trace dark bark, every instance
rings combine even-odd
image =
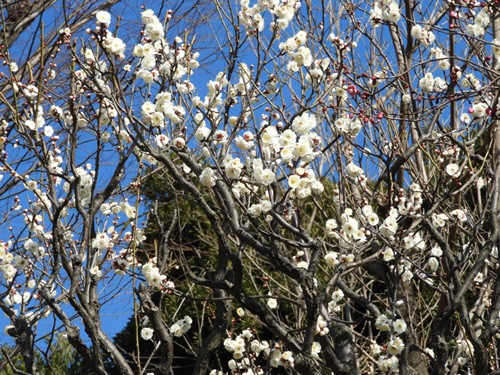
[[[216,305],[216,317],[209,335],[203,342],[203,343],[198,351],[197,356],[196,363],[193,371],[193,375],[202,375],[208,373],[209,360],[213,354],[220,346],[220,345],[227,336],[226,331],[231,321],[231,305],[229,300],[222,300],[219,298],[224,298],[228,296],[227,292],[217,289],[214,292],[214,297],[217,299],[215,303]]]
[[[446,366],[449,356],[449,342],[448,338],[451,314],[449,307],[447,309],[441,312],[437,313],[431,327],[432,330],[431,335],[432,338],[431,343],[435,356],[432,367],[432,375],[446,375]]]
[[[15,325],[17,330],[16,344],[20,346],[20,352],[23,358],[26,369],[28,373],[34,375],[38,375],[39,373],[35,360],[34,349],[34,336],[32,328],[30,322],[25,316],[21,316],[16,319]]]
[[[195,367],[193,371],[193,375],[202,375],[207,373],[210,358],[226,337],[226,332],[231,321],[231,302],[225,297],[229,297],[227,291],[220,289],[214,289],[214,293],[216,308],[216,318],[213,324],[212,329],[209,335],[203,342],[198,352]],[[223,235],[219,235],[218,243],[219,247],[219,254],[217,268],[214,278],[217,281],[223,281],[227,273],[227,269],[229,253],[228,244],[226,243],[227,239]]]
[[[153,302],[152,293],[152,289],[145,284],[141,284],[139,288],[136,292],[141,304],[141,308],[148,317],[160,343],[161,357],[161,361],[158,370],[163,374],[173,374],[172,364],[173,360],[173,339],[169,329],[163,321],[161,305],[161,295],[158,295],[155,299],[157,303]]]
[[[334,354],[333,358],[336,359],[332,364],[332,368],[335,374],[343,375],[352,374],[357,374],[356,355],[352,334],[347,326],[341,323],[335,322],[333,325],[331,335],[334,342],[334,348],[333,350]]]

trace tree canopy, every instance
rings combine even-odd
[[[41,374],[52,358],[65,358],[96,374],[329,374],[486,374],[500,372],[498,353],[500,294],[498,249],[500,242],[500,128],[499,124],[500,12],[497,2],[461,0],[437,1],[430,4],[413,0],[376,0],[372,2],[273,0],[216,1],[136,7],[137,20],[122,11],[117,17],[118,1],[83,1],[77,7],[57,2],[3,2],[0,89],[0,208],[0,308],[9,320],[4,330],[16,343],[2,352],[2,367],[14,372]],[[103,307],[125,290],[134,296],[131,304],[120,306],[131,315],[128,327],[114,338],[106,334]],[[52,333],[37,331],[46,318],[54,321]]]

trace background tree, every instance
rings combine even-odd
[[[500,131],[498,120],[498,73],[500,66],[499,8],[494,3],[459,1],[424,3],[387,0],[365,3],[262,0],[254,3],[246,1],[213,3],[217,23],[194,23],[213,33],[206,43],[221,49],[220,58],[205,70],[200,68],[196,34],[174,30],[171,11],[141,10],[142,29],[128,50],[113,17],[105,11],[95,13],[96,23],[87,29],[88,38],[77,38],[65,27],[31,59],[17,65],[14,53],[5,53],[3,144],[3,232],[11,234],[1,242],[3,296],[0,307],[12,322],[5,330],[14,337],[27,373],[40,373],[35,345],[36,323],[52,315],[74,349],[94,374],[171,373],[180,365],[179,352],[195,357],[193,374],[324,373],[478,374],[498,372],[497,347],[500,286],[498,282]],[[136,297],[129,332],[135,340],[116,338],[114,343],[103,329],[102,305],[127,287]],[[55,74],[53,61],[64,47],[70,58]],[[54,74],[69,80],[66,86],[49,83]]]
[[[35,360],[39,369],[41,374],[65,374],[78,375],[89,374],[88,369],[85,368],[78,354],[75,350],[69,343],[62,333],[48,336],[44,343],[47,345],[45,350],[40,350],[35,352]],[[3,362],[1,370],[4,374],[9,375],[26,372],[26,368],[22,356],[17,353],[15,348],[4,345],[1,350]]]

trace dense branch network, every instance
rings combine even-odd
[[[210,8],[197,0],[183,15],[207,11],[193,21],[193,29],[210,34],[222,57],[205,67],[194,34],[175,35],[175,11],[140,10],[142,25],[135,44],[124,37],[107,8],[116,2],[97,3],[90,15],[75,12],[30,56],[21,61],[4,46],[0,99],[3,117],[1,125],[2,217],[0,221],[1,308],[10,321],[5,330],[17,344],[1,365],[34,374],[41,373],[36,326],[51,315],[75,352],[96,374],[171,373],[187,368],[195,374],[345,374],[368,373],[432,374],[493,373],[500,368],[497,352],[500,297],[498,251],[500,240],[500,131],[499,120],[500,13],[494,3],[456,0],[426,5],[411,1],[380,0],[368,3],[243,0],[237,4],[217,2]],[[134,296],[127,343],[106,335],[103,305],[125,288]],[[4,39],[9,47],[24,29],[12,23],[19,15],[28,26],[51,4],[4,2]],[[93,17],[95,21],[80,39],[74,34]],[[70,57],[61,67],[54,62],[63,53]],[[210,14],[219,16],[217,24],[204,22]],[[17,13],[33,9],[33,19]]]

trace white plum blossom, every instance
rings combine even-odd
[[[347,169],[347,174],[351,177],[357,177],[363,174],[363,169],[353,163],[349,163],[347,166],[346,171]]]
[[[238,179],[240,176],[242,172],[244,166],[242,162],[241,162],[239,158],[233,158],[235,159],[231,159],[224,162],[223,165],[225,169],[226,175],[231,179]]]
[[[394,252],[391,248],[387,247],[383,252],[383,260],[386,262],[388,262],[394,259],[395,257]]]
[[[362,210],[363,215],[366,217],[368,217],[373,214],[373,208],[369,205],[365,205],[367,206],[363,206],[361,210]]]
[[[385,314],[382,314],[378,316],[375,322],[375,328],[379,330],[380,331],[385,332],[389,331],[391,326],[392,322]]]
[[[333,301],[338,302],[342,300],[344,296],[344,294],[342,290],[338,289],[334,291],[331,296]]]
[[[18,72],[19,68],[16,62],[11,61],[9,64],[9,68],[12,73]]]
[[[207,140],[209,137],[211,133],[211,131],[208,127],[201,125],[203,126],[198,127],[195,133],[195,137],[197,141],[201,142]]]
[[[454,163],[451,163],[446,166],[446,172],[449,176],[454,177],[458,177],[460,174],[458,165]]]
[[[31,85],[27,85],[23,91],[25,95],[28,99],[33,99],[37,97],[39,92],[38,88],[36,86],[29,84]]]
[[[335,252],[329,252],[325,257],[326,264],[331,267],[333,267],[339,264],[340,264],[339,254]]]
[[[311,349],[311,356],[314,358],[319,358],[319,354],[320,354],[322,348],[320,343],[315,341],[316,342],[313,342]]]
[[[432,272],[436,272],[439,266],[439,262],[437,258],[435,257],[430,257],[427,262],[427,266],[430,271]]]
[[[153,338],[154,330],[151,328],[145,327],[141,329],[141,338],[144,340],[150,340]]]
[[[179,320],[173,324],[170,328],[170,331],[174,336],[179,337],[183,336],[184,334],[188,332],[191,327],[192,323],[192,318],[188,316],[184,316],[184,318]]]
[[[267,186],[273,183],[276,179],[276,174],[269,168],[265,168],[263,167],[263,163],[261,159],[255,159],[253,162],[253,175],[256,181],[261,184],[265,186]]]
[[[92,247],[97,249],[100,250],[105,250],[109,248],[113,245],[110,238],[109,237],[106,233],[98,233],[96,237],[92,241]]]
[[[165,275],[161,275],[160,272],[159,268],[155,266],[152,262],[148,262],[142,266],[142,273],[145,278],[147,283],[152,286],[158,287],[167,280]]]
[[[427,47],[434,42],[436,38],[432,31],[429,31],[417,24],[412,27],[411,32],[411,36],[416,39],[420,41],[423,45]]]
[[[430,253],[430,254],[435,257],[439,257],[442,256],[443,252],[441,248],[437,245],[431,248]]]
[[[472,35],[475,37],[481,37],[483,36],[485,32],[485,28],[489,25],[490,21],[489,15],[483,10],[481,10],[476,16],[473,24],[469,24],[466,26],[466,30],[468,34]]]
[[[292,129],[297,135],[301,135],[309,133],[309,132],[317,126],[317,119],[315,115],[312,115],[308,113],[303,113],[303,114],[297,117],[295,117],[292,123]]]
[[[484,280],[484,274],[482,272],[478,272],[474,279],[474,282],[478,283],[482,283]]]
[[[391,340],[387,346],[387,350],[390,354],[395,355],[397,355],[401,353],[401,352],[404,348],[404,343],[402,339],[398,337],[397,337],[392,340]]]
[[[379,229],[380,229],[381,234],[385,236],[386,237],[390,237],[397,233],[396,232],[398,228],[398,224],[396,219],[392,216],[388,216],[380,227]]]
[[[500,58],[500,40],[498,39],[493,39],[491,43],[492,52],[493,54],[496,58]]]
[[[96,18],[98,23],[106,27],[108,27],[110,24],[111,20],[111,16],[108,12],[104,11],[100,11],[96,13]]]
[[[375,213],[371,213],[366,219],[369,225],[373,226],[377,226],[379,223],[379,218],[377,214]]]
[[[312,64],[313,60],[313,58],[310,49],[304,46],[300,46],[296,52],[292,54],[293,58],[293,61],[298,67],[303,66],[308,67]]]
[[[215,172],[210,167],[206,167],[203,171],[199,176],[201,184],[206,187],[212,187],[215,185],[216,181]]]
[[[406,104],[412,103],[411,102],[412,98],[410,94],[404,94],[402,97],[402,101]]]
[[[379,26],[382,21],[393,22],[395,23],[399,21],[401,17],[401,13],[399,9],[398,3],[395,1],[390,1],[385,0],[381,1],[376,1],[373,3],[373,7],[370,13],[370,21],[375,27]]]
[[[394,332],[398,335],[399,335],[405,332],[407,328],[407,325],[403,319],[398,319],[394,321],[392,325]]]
[[[248,132],[243,136],[238,136],[236,137],[234,142],[235,146],[242,150],[247,151],[251,149],[254,145],[253,137],[252,133]]]
[[[228,134],[223,130],[216,130],[213,135],[213,140],[214,144],[224,144],[226,143],[228,138]]]
[[[320,336],[324,336],[328,334],[329,332],[328,324],[327,322],[322,315],[319,315],[318,317],[316,329],[316,334],[319,334]]]
[[[431,55],[432,55],[434,59],[438,60],[438,66],[443,70],[448,70],[450,67],[450,62],[446,55],[444,53],[441,48],[437,47],[435,48],[431,48]]]
[[[461,222],[465,222],[467,221],[467,217],[466,212],[462,209],[456,209],[452,211],[451,210],[450,215],[455,217]]]
[[[423,93],[430,93],[434,91],[435,81],[435,80],[432,73],[429,72],[425,74],[425,75],[419,82],[419,86],[422,90]]]
[[[384,81],[386,77],[386,73],[383,71],[377,71],[370,77],[368,77],[367,86],[372,89],[374,89],[380,86]]]
[[[268,298],[267,302],[267,306],[271,309],[276,309],[278,305],[277,300],[278,299],[272,298]]]
[[[487,113],[488,106],[485,102],[474,103],[470,111],[471,114],[476,118],[480,118],[485,117]]]
[[[446,221],[449,219],[447,215],[443,214],[434,214],[431,216],[433,225],[439,228],[443,227],[446,225]]]

